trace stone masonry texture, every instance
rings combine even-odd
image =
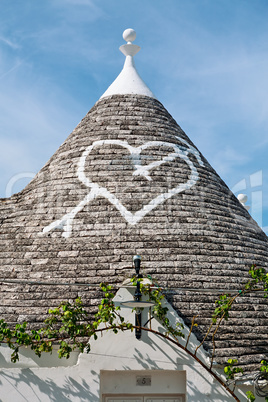
[[[124,280],[133,275],[132,259],[135,254],[142,255],[142,270],[144,275],[151,275],[166,291],[168,300],[189,326],[194,315],[198,315],[196,335],[201,339],[207,329],[214,306],[216,289],[237,290],[247,281],[249,268],[253,263],[260,267],[268,268],[267,237],[201,154],[202,166],[193,153],[188,153],[188,158],[199,174],[192,186],[166,199],[147,213],[135,224],[130,224],[115,205],[117,201],[132,213],[137,213],[162,194],[166,194],[180,184],[186,183],[191,174],[191,167],[184,158],[168,158],[174,151],[173,144],[187,148],[184,141],[196,148],[159,101],[145,96],[131,95],[112,95],[97,102],[48,162],[24,190],[8,199],[0,199],[0,258],[1,280],[10,279],[60,283],[54,286],[46,286],[41,284],[1,283],[1,317],[11,323],[29,321],[34,328],[38,328],[46,316],[49,308],[57,306],[63,300],[72,300],[81,295],[91,313],[95,312],[102,296],[98,286],[103,280],[118,289]],[[225,323],[216,339],[216,361],[223,364],[230,357],[239,359],[247,370],[254,370],[262,358],[268,358],[268,303],[260,294],[241,297],[235,305],[229,320]],[[57,227],[44,233],[43,229],[72,211],[90,192],[92,182],[105,190],[115,199],[114,204],[105,196],[98,195],[83,206],[72,219],[70,237],[63,237],[63,227]],[[85,158],[83,168],[89,186],[80,180],[77,172],[84,151],[91,145],[106,140],[102,145],[95,145]],[[133,175],[135,159],[146,169],[146,165],[159,161],[150,171],[150,180],[142,175]],[[150,142],[164,142],[172,145],[152,145],[133,156],[126,147],[119,144],[122,140],[134,149]],[[90,287],[60,286],[64,283],[90,283]],[[207,339],[205,346],[208,350],[212,349],[211,339]],[[196,289],[195,293],[186,289]]]

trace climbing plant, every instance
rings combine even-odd
[[[93,319],[84,306],[80,297],[73,302],[63,302],[56,308],[49,310],[48,318],[44,321],[44,325],[38,330],[31,329],[28,323],[18,324],[12,329],[4,320],[0,320],[0,343],[6,343],[12,351],[11,361],[15,363],[19,360],[19,352],[21,347],[30,347],[39,358],[43,352],[52,352],[54,344],[58,344],[58,356],[68,358],[73,350],[89,353],[92,340],[96,340],[100,334],[106,331],[117,333],[121,331],[133,331],[137,326],[127,322],[121,313],[120,307],[114,304],[113,299],[115,295],[110,285],[102,283],[100,286],[104,296]],[[224,370],[226,381],[216,372],[212,368],[215,352],[215,342],[219,328],[224,321],[228,320],[230,311],[236,299],[246,294],[254,292],[262,292],[263,297],[268,297],[268,275],[264,269],[253,265],[249,271],[250,279],[235,295],[223,294],[215,301],[215,308],[207,332],[195,351],[191,351],[188,345],[191,333],[196,325],[194,316],[186,341],[182,342],[184,337],[183,324],[179,322],[176,326],[172,325],[168,317],[168,308],[163,305],[164,295],[160,287],[154,285],[141,283],[140,288],[142,293],[154,303],[149,321],[141,330],[156,334],[184,351],[194,359],[222,385],[236,401],[240,401],[235,393],[236,376],[242,374],[243,370],[236,359],[228,359]],[[211,336],[213,349],[209,366],[200,359],[198,351],[210,334]],[[153,318],[157,318],[164,328],[164,333],[151,328],[150,323]],[[267,360],[262,360],[260,366],[260,372],[264,379],[268,377],[268,364]],[[255,395],[249,391],[247,395],[249,401],[255,401]],[[137,283],[137,279],[133,277],[132,282],[134,287]],[[268,401],[268,397],[264,392],[263,397]]]

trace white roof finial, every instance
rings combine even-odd
[[[123,31],[123,38],[127,43],[121,46],[120,45],[120,50],[126,57],[123,69],[119,75],[106,91],[101,97],[101,98],[112,95],[121,94],[132,94],[145,95],[154,98],[156,98],[141,78],[136,70],[134,61],[133,57],[139,52],[140,48],[139,46],[132,43],[136,38],[136,31],[130,28]]]
[[[132,42],[136,39],[136,33],[133,29],[129,28],[124,31],[122,36],[127,43],[127,44],[120,46],[120,51],[126,56],[130,56],[132,57],[140,51],[140,47],[138,45],[134,45]],[[134,61],[131,62],[134,63]]]
[[[124,40],[129,43],[133,42],[136,38],[136,34],[135,30],[134,30],[130,28],[128,29],[127,29],[123,32],[123,36],[122,34]]]

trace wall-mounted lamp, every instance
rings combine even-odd
[[[135,268],[137,280],[137,285],[134,296],[134,299],[129,301],[121,302],[121,305],[128,307],[134,308],[136,309],[135,318],[135,327],[136,325],[135,334],[136,338],[139,339],[141,338],[142,310],[141,311],[142,308],[151,307],[155,304],[154,303],[149,301],[141,301],[142,295],[140,288],[140,281],[143,277],[140,273],[140,268],[141,258],[138,254],[133,257],[133,260]]]

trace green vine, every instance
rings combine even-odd
[[[248,401],[253,402],[256,400],[255,396],[254,395],[251,391],[247,391],[246,393]]]
[[[238,362],[238,360],[236,359],[228,359],[227,363],[229,364],[224,367],[224,372],[226,376],[227,380],[233,380],[238,373],[243,373],[243,369],[235,366]]]
[[[163,306],[163,301],[165,301],[165,297],[161,288],[157,285],[153,283],[151,284],[144,284],[141,280],[140,287],[141,291],[144,296],[148,296],[149,300],[154,303],[151,313],[152,315],[150,319],[157,318],[161,323],[165,329],[165,335],[172,335],[175,339],[180,338],[184,338],[185,336],[183,332],[184,326],[181,322],[177,322],[175,327],[172,326],[168,317],[167,318],[168,308]],[[137,279],[133,277],[131,281],[134,287],[137,285]]]
[[[4,320],[0,320],[0,343],[6,343],[12,351],[11,361],[15,363],[19,360],[19,352],[21,347],[27,347],[33,350],[36,355],[40,357],[44,351],[52,353],[53,345],[58,345],[58,358],[69,358],[72,351],[77,350],[88,353],[90,352],[90,342],[97,339],[104,331],[111,331],[115,333],[131,330],[138,328],[125,320],[121,313],[120,307],[115,305],[113,301],[115,295],[110,285],[102,283],[100,286],[104,296],[93,319],[84,306],[80,297],[73,302],[63,302],[56,308],[49,310],[47,319],[39,330],[32,330],[27,322],[17,325],[11,329]],[[182,349],[192,357],[216,379],[233,397],[238,402],[238,397],[234,394],[234,390],[230,388],[230,381],[235,384],[236,375],[243,372],[236,359],[229,359],[224,369],[227,382],[223,381],[220,376],[212,368],[215,349],[215,338],[222,322],[229,319],[230,311],[235,300],[245,294],[255,292],[262,292],[264,297],[268,297],[268,275],[263,268],[258,268],[254,265],[249,270],[250,280],[233,296],[222,294],[215,302],[215,308],[206,334],[193,353],[188,348],[188,342],[193,329],[196,325],[194,316],[191,325],[186,343],[180,341],[184,337],[183,324],[179,322],[173,327],[168,317],[168,309],[164,304],[165,297],[161,289],[157,284],[140,282],[140,289],[145,298],[153,302],[155,306],[151,307],[150,317],[146,324],[141,329],[158,335]],[[198,358],[197,353],[209,334],[212,334],[213,351],[210,366],[208,366]],[[165,332],[160,332],[147,327],[155,317],[162,325]],[[268,375],[268,364],[266,360],[261,360],[260,371]],[[256,396],[249,390],[247,396],[249,401],[254,401]],[[137,277],[131,280],[133,286],[137,286]],[[268,397],[264,397],[267,402]]]

